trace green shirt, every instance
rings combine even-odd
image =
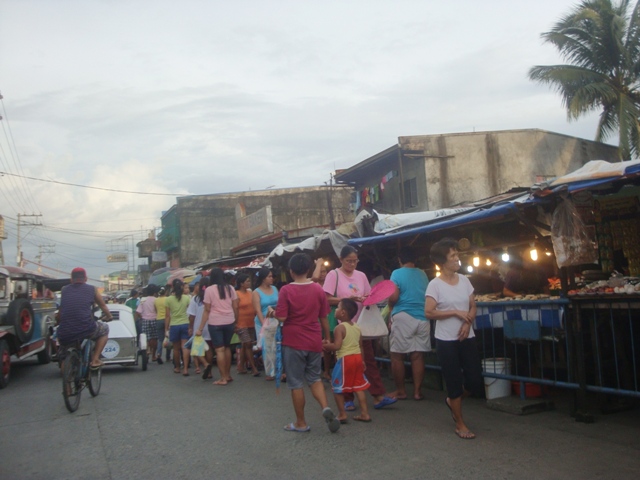
[[[190,295],[183,295],[179,301],[175,295],[172,295],[167,297],[165,303],[167,312],[170,313],[170,326],[175,326],[189,323],[186,311],[190,301]]]

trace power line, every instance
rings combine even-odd
[[[59,181],[48,179],[43,179],[27,176],[1,171],[0,170],[0,175],[7,175],[41,182],[58,184],[77,187],[82,188],[90,189],[113,192],[141,195],[168,196],[186,196],[186,194],[165,193],[147,192],[131,191],[99,187],[89,186],[85,185]]]
[[[17,171],[22,174],[24,174],[24,172],[12,131],[8,116],[7,115],[2,95],[0,93],[0,102],[4,116],[2,119],[2,127],[9,149],[10,154]],[[23,178],[21,183],[25,191],[20,191],[20,194],[23,195],[26,200],[26,204],[29,205],[33,212],[40,212],[32,193],[27,183],[26,183]],[[7,130],[8,129],[9,134],[7,137]],[[5,129],[5,124],[6,122],[7,129]]]

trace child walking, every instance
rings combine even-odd
[[[334,330],[334,343],[324,342],[324,349],[336,352],[337,361],[333,371],[331,383],[339,413],[337,418],[342,423],[346,423],[348,418],[345,408],[344,393],[353,392],[357,398],[362,414],[353,417],[354,421],[371,422],[364,392],[369,389],[370,384],[364,375],[366,366],[362,356],[362,340],[360,328],[352,322],[353,317],[357,314],[358,306],[353,300],[345,298],[340,301],[335,312],[335,318],[341,322]]]
[[[311,428],[306,422],[304,413],[305,401],[303,386],[306,382],[314,398],[322,410],[322,415],[330,431],[334,433],[340,429],[340,423],[328,404],[321,377],[322,369],[322,334],[329,338],[329,327],[327,319],[329,308],[325,293],[320,286],[306,277],[312,265],[312,260],[308,255],[300,253],[293,256],[289,262],[289,269],[293,282],[281,288],[274,316],[282,323],[282,354],[284,366],[287,376],[287,384],[290,389],[296,420],[285,426],[285,430],[293,432],[308,432]]]

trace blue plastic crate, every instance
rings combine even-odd
[[[512,320],[504,320],[504,335],[506,339],[536,341],[540,340],[540,327],[539,323],[534,321]]]

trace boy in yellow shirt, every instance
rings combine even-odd
[[[354,421],[370,422],[371,418],[368,413],[366,400],[364,392],[369,389],[370,384],[364,375],[366,366],[362,356],[362,340],[360,328],[352,322],[352,318],[357,314],[358,306],[353,300],[345,298],[340,301],[335,312],[335,317],[341,323],[334,329],[334,340],[331,344],[328,340],[323,341],[325,350],[336,351],[337,360],[333,370],[331,383],[339,413],[338,418],[341,423],[347,423],[347,414],[345,409],[344,392],[353,392],[357,398],[362,414],[353,417]]]

